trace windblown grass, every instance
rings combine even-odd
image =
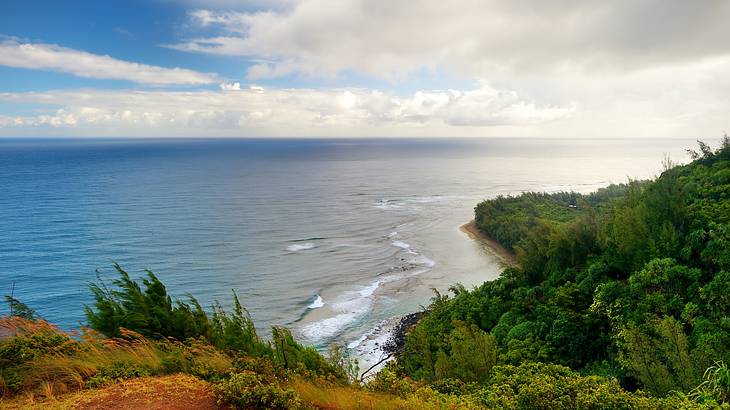
[[[93,331],[86,329],[79,335],[68,334],[43,321],[33,322],[18,318],[1,318],[0,326],[0,387],[4,396],[22,394],[49,397],[89,387],[95,387],[127,378],[183,372],[206,378],[227,372],[232,367],[231,358],[206,344],[196,341],[180,342],[166,339],[151,341],[137,333],[125,330],[120,338],[105,338]]]
[[[350,386],[339,386],[321,383],[314,383],[308,380],[298,379],[290,383],[290,387],[295,390],[304,401],[314,404],[317,408],[326,409],[340,409],[344,410],[353,409],[390,409],[394,408],[395,396],[370,392]]]

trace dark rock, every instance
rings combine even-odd
[[[407,333],[411,327],[418,323],[418,321],[428,312],[422,311],[412,313],[404,316],[400,319],[394,328],[389,339],[383,344],[382,349],[386,354],[398,354],[402,352],[405,344],[405,338]]]

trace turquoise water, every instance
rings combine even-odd
[[[645,178],[658,173],[665,152],[677,160],[686,160],[682,149],[692,146],[692,141],[664,140],[604,140],[594,141],[509,139],[489,140],[446,139],[424,140],[16,140],[0,140],[0,291],[7,294],[15,282],[15,295],[49,320],[68,330],[84,323],[82,306],[91,300],[85,284],[94,280],[97,268],[106,279],[113,278],[112,262],[118,262],[136,277],[147,267],[160,276],[172,294],[181,297],[190,292],[207,304],[217,298],[226,306],[234,288],[263,332],[271,325],[288,325],[304,341],[322,347],[334,341],[346,345],[363,357],[378,349],[392,317],[415,310],[427,303],[433,288],[445,289],[456,280],[470,286],[496,277],[500,269],[496,258],[457,229],[471,218],[474,205],[484,198],[530,190],[575,190],[584,192],[632,177]]]

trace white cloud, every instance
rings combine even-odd
[[[22,43],[11,39],[0,41],[0,65],[22,68],[56,71],[72,74],[81,77],[104,79],[125,80],[141,84],[156,85],[195,85],[210,84],[218,81],[217,75],[179,68],[168,68],[125,61],[116,59],[107,55],[99,55],[51,44],[35,43]]]
[[[224,83],[232,91],[135,91],[85,90],[26,93],[0,93],[0,106],[33,107],[23,115],[0,116],[0,135],[177,136],[425,136],[564,137],[568,138],[709,137],[729,129],[730,96],[730,60],[730,56],[702,60],[694,63],[642,69],[619,75],[579,75],[568,78],[544,76],[502,78],[498,81],[482,82],[469,89],[424,90],[405,95],[397,95],[388,90],[344,88],[317,89],[301,88],[276,88]]]
[[[388,135],[416,135],[436,129],[452,129],[451,134],[460,133],[454,129],[540,124],[569,117],[575,110],[574,106],[560,107],[542,106],[519,97],[515,92],[496,90],[482,82],[477,89],[462,91],[420,91],[404,98],[377,90],[359,89],[264,89],[255,85],[243,90],[238,83],[223,84],[224,92],[122,91],[81,90],[38,93],[0,93],[0,102],[42,105],[50,108],[36,115],[0,117],[0,132],[9,136],[20,129],[47,128],[73,128],[80,133],[115,133],[119,135],[182,135],[284,135],[289,136],[312,135],[349,135],[387,130]]]
[[[240,11],[263,10],[285,10],[296,4],[299,0],[157,0],[157,1],[169,3],[179,3],[187,7],[215,9],[216,10],[236,10]]]
[[[273,11],[223,11],[198,10],[191,13],[191,19],[204,26],[215,26],[221,29],[218,36],[189,39],[171,47],[192,52],[245,56],[262,61],[248,72],[252,78],[273,77],[299,73],[308,75],[327,76],[350,70],[388,78],[402,76],[417,70],[435,68],[481,78],[489,78],[509,72],[528,73],[625,72],[666,64],[674,64],[730,54],[730,26],[725,19],[730,13],[730,2],[719,0],[692,2],[681,0],[556,1],[520,0],[507,2],[496,0],[422,0],[404,1],[382,0],[303,0],[284,9]]]
[[[220,84],[220,88],[225,91],[238,91],[242,88],[240,88],[240,83],[238,82],[228,83],[230,82],[224,82]]]

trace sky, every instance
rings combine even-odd
[[[152,0],[62,1],[5,0],[0,3],[0,136],[71,137],[111,136],[124,137],[528,137],[579,138],[717,138],[730,128],[730,0],[552,0]]]

